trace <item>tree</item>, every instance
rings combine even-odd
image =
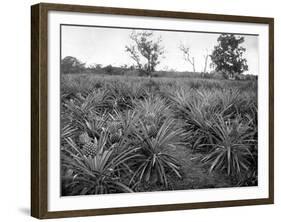
[[[195,65],[195,58],[193,57],[191,57],[190,52],[190,48],[186,46],[181,43],[179,47],[179,48],[182,52],[184,57],[184,60],[191,64],[193,68],[193,72],[196,72]]]
[[[218,72],[222,72],[227,78],[232,79],[236,76],[234,75],[239,75],[244,72],[248,70],[247,60],[243,57],[243,53],[247,50],[241,46],[239,45],[244,42],[244,37],[236,36],[233,34],[222,34],[217,38],[218,45],[214,47],[211,57],[212,63],[211,65],[215,66],[215,70]]]
[[[207,73],[207,69],[208,59],[210,55],[209,54],[208,49],[206,49],[206,54],[204,56],[204,66],[203,73]]]
[[[63,59],[61,62],[61,69],[62,73],[66,73],[64,74],[71,73],[80,73],[84,71],[85,71],[85,63],[80,62],[77,58],[70,56],[68,56],[64,58]]]
[[[155,71],[155,67],[160,63],[160,59],[164,52],[164,48],[161,45],[162,42],[161,37],[155,39],[153,32],[148,31],[144,31],[140,32],[133,31],[130,36],[131,41],[132,40],[133,44],[128,46],[128,45],[125,46],[125,50],[129,53],[131,58],[135,61],[137,68],[143,73],[151,77],[153,71],[154,72]]]

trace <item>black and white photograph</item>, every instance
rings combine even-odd
[[[175,30],[153,29],[60,24],[60,59],[60,87],[60,158],[61,196],[89,195],[205,189],[258,186],[258,89],[259,67],[259,38],[257,34],[238,33],[204,32],[189,30]]]

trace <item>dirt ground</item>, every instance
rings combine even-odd
[[[209,172],[208,167],[201,162],[201,158],[203,154],[191,152],[193,151],[189,148],[185,147],[178,147],[174,149],[170,148],[168,153],[178,159],[181,166],[182,179],[179,179],[176,177],[171,180],[170,185],[173,190],[199,189],[208,188],[231,187],[235,186],[233,182],[228,176],[222,173],[216,172]]]

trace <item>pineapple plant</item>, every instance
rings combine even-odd
[[[151,123],[149,122],[154,122],[155,118],[156,118],[156,114],[151,112],[147,113],[147,115],[145,117],[146,122]]]

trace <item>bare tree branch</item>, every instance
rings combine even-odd
[[[204,56],[204,61],[205,59],[204,66],[204,71],[202,72],[206,73],[207,71],[207,69],[208,59],[210,55],[209,54],[208,49],[206,49],[206,54]]]
[[[182,43],[181,43],[179,47],[179,48],[183,53],[183,54],[185,61],[189,62],[192,66],[193,68],[193,72],[196,72],[195,65],[195,61],[194,57],[191,57],[190,55],[190,51],[189,47],[184,46]]]

